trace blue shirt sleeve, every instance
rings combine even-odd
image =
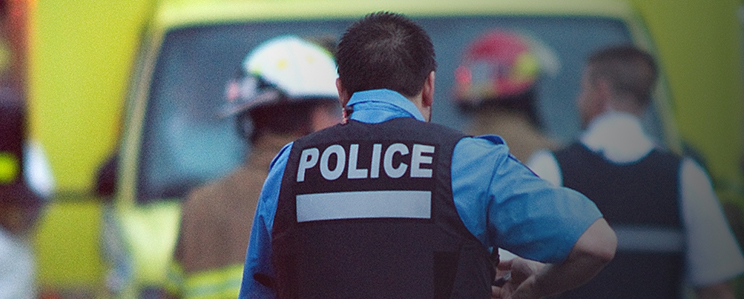
[[[467,229],[487,247],[500,247],[525,258],[543,262],[558,263],[565,259],[575,243],[588,227],[602,216],[594,203],[580,193],[567,188],[557,187],[540,178],[509,154],[508,148],[500,137],[491,135],[462,139],[454,149],[452,165],[452,183],[455,205]]]
[[[274,279],[274,272],[271,263],[272,250],[271,245],[271,235],[282,179],[292,144],[292,142],[283,148],[272,161],[268,175],[261,192],[256,210],[245,261],[239,298],[276,298],[274,290],[265,285],[266,281]]]

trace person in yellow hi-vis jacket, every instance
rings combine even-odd
[[[335,86],[336,66],[331,54],[320,46],[294,36],[279,36],[264,42],[248,54],[239,69],[237,76],[228,83],[226,91],[227,104],[220,113],[223,117],[235,117],[238,129],[251,145],[250,153],[243,164],[227,176],[191,191],[184,203],[179,235],[169,276],[168,292],[172,297],[191,298],[236,298],[239,291],[244,262],[252,221],[245,219],[253,216],[262,185],[267,175],[270,162],[284,144],[302,136],[337,123],[341,120],[341,111]]]

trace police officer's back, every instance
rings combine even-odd
[[[427,33],[407,17],[391,13],[373,13],[350,26],[339,43],[337,54],[339,79],[335,80],[340,100],[345,109],[345,123],[308,135],[286,146],[275,158],[261,194],[252,229],[240,298],[480,298],[518,296],[536,298],[577,286],[596,274],[614,255],[615,236],[594,205],[581,194],[566,188],[554,188],[513,158],[499,136],[470,137],[458,131],[430,123],[436,65],[433,48]],[[497,245],[548,264],[539,273],[528,278],[516,275],[500,288],[491,289],[494,276],[489,254]]]

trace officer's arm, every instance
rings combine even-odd
[[[539,298],[555,294],[578,287],[594,277],[614,256],[617,244],[617,239],[615,234],[604,219],[600,218],[591,225],[581,236],[575,244],[564,262],[557,264],[548,264],[533,275],[526,279],[515,291],[511,298]]]

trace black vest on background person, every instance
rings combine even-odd
[[[272,233],[273,263],[276,274],[276,289],[279,298],[490,298],[490,286],[494,276],[487,249],[467,230],[456,210],[451,189],[450,166],[454,146],[464,135],[448,128],[408,118],[397,118],[378,124],[368,124],[350,121],[299,139],[293,145],[284,174]],[[303,154],[303,150],[316,148],[317,163],[313,164],[311,156]],[[303,200],[320,194],[310,206],[303,205]],[[319,169],[323,164],[329,165],[324,175]],[[343,173],[332,173],[343,167]],[[315,208],[314,214],[306,210]],[[329,154],[333,148],[337,154]]]
[[[614,164],[577,142],[566,148],[554,153],[562,171],[563,185],[583,193],[596,204],[618,236],[618,248],[615,257],[597,276],[581,287],[562,294],[557,298],[625,298],[674,299],[681,298],[681,284],[684,272],[684,238],[678,193],[680,157],[655,149],[641,160],[626,164]]]

